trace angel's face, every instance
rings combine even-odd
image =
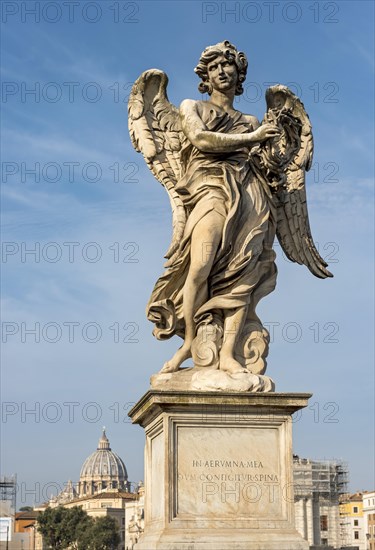
[[[224,55],[220,55],[211,62],[207,66],[209,80],[214,90],[220,91],[222,92],[229,91],[236,88],[238,77],[238,71],[235,63],[227,59]]]

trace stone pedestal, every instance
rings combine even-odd
[[[292,414],[307,405],[309,394],[198,392],[160,391],[152,390],[145,394],[129,413],[132,421],[144,427],[146,435],[145,460],[145,532],[136,546],[137,550],[307,550],[310,546],[297,532],[294,525],[294,505],[292,459]]]

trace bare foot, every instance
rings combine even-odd
[[[173,357],[168,361],[164,365],[160,372],[161,373],[169,373],[178,371],[181,364],[187,359],[191,357],[191,352],[190,345],[185,344],[180,348],[179,348]]]
[[[232,357],[230,356],[226,356],[222,357],[221,355],[220,360],[220,369],[230,374],[241,373],[247,373],[249,372],[246,368],[242,367],[242,365]]]

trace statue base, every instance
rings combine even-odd
[[[153,390],[173,391],[208,392],[216,392],[220,391],[233,392],[273,392],[275,389],[275,385],[272,379],[266,375],[254,374],[249,372],[243,373],[230,374],[222,370],[204,367],[199,367],[195,366],[194,368],[183,368],[176,372],[168,373],[158,373],[151,376],[150,383]]]
[[[146,434],[145,461],[145,530],[135,548],[139,550],[250,550],[308,550],[309,545],[295,529],[292,460],[292,414],[307,405],[310,394],[254,393],[166,391],[149,390],[129,412],[132,422],[142,425]]]

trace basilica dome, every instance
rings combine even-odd
[[[94,494],[104,490],[118,490],[129,491],[127,470],[124,463],[120,457],[115,453],[111,449],[109,441],[106,435],[105,428],[103,432],[98,444],[97,450],[90,455],[85,461],[81,469],[80,478],[78,489],[80,497]]]

